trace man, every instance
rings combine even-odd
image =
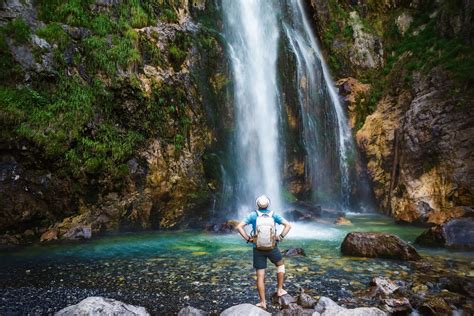
[[[275,214],[268,209],[270,202],[269,198],[264,195],[257,198],[256,203],[258,210],[250,213],[243,221],[238,224],[236,228],[242,237],[248,242],[253,242],[253,265],[256,270],[257,282],[257,287],[260,301],[256,306],[266,309],[265,286],[264,282],[265,274],[265,270],[267,267],[267,259],[277,266],[277,294],[279,297],[288,293],[283,288],[283,284],[285,269],[282,255],[276,244],[272,250],[258,250],[256,244],[257,220],[259,216],[271,216],[276,224],[284,225],[283,231],[274,238],[276,242],[282,241],[291,228],[291,224],[281,216]],[[252,237],[245,232],[244,227],[250,223],[252,226]]]

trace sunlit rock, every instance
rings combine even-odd
[[[202,310],[189,306],[187,307],[183,308],[178,312],[178,316],[206,316],[210,314]]]
[[[408,14],[405,12],[404,12],[396,18],[396,24],[401,34],[404,35],[409,28],[413,20],[412,16]]]
[[[388,314],[379,309],[374,307],[370,308],[366,307],[362,307],[353,309],[347,309],[340,306],[329,298],[324,296],[319,299],[318,303],[314,309],[322,315],[320,316],[356,316],[360,315],[369,316],[384,316]]]
[[[149,314],[144,307],[129,305],[119,301],[111,299],[100,297],[89,297],[76,304],[65,308],[55,313],[56,316],[66,316],[89,315],[101,315],[99,316],[115,315],[146,316],[150,315]]]
[[[352,225],[352,222],[348,219],[345,217],[341,217],[343,216],[339,217],[338,217],[334,223],[337,225]]]
[[[48,230],[41,235],[40,240],[41,242],[45,242],[58,239],[58,231],[54,229],[49,229],[51,230]]]
[[[381,39],[372,34],[365,31],[357,11],[350,12],[350,17],[349,24],[351,25],[353,32],[353,37],[354,43],[350,50],[350,59],[352,63],[360,67],[367,68],[378,68],[384,65],[383,54],[383,48]]]
[[[223,311],[220,315],[221,316],[239,316],[243,315],[256,316],[270,316],[271,314],[256,306],[251,304],[241,304],[229,308]]]

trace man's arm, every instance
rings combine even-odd
[[[241,236],[247,241],[250,241],[250,236],[245,232],[244,227],[245,226],[247,225],[245,221],[241,221],[236,227],[236,228]]]
[[[283,220],[281,224],[284,225],[284,228],[280,235],[278,236],[277,237],[278,240],[282,240],[288,233],[292,227],[292,226],[287,220]]]

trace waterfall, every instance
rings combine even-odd
[[[277,83],[277,63],[279,35],[278,10],[272,1],[246,0],[223,0],[224,26],[233,76],[235,120],[235,144],[233,153],[235,161],[234,172],[236,174],[234,198],[241,213],[248,210],[257,195],[264,194],[269,195],[274,209],[281,209],[281,179],[280,174],[281,164],[280,157],[282,151],[280,147],[280,101]]]
[[[350,192],[350,161],[354,154],[354,146],[351,133],[337,93],[316,38],[312,31],[301,0],[288,0],[287,7],[287,17],[282,24],[290,47],[296,58],[297,68],[298,94],[301,111],[303,127],[303,139],[307,155],[306,164],[308,169],[307,174],[310,179],[313,191],[318,192],[328,192],[335,174],[339,174],[340,187],[332,193],[331,198],[337,198],[344,208],[348,207]],[[331,167],[334,163],[333,156],[337,156],[337,170]],[[340,196],[333,196],[336,192]]]
[[[338,95],[315,35],[312,31],[301,0],[262,1],[256,0],[223,0],[224,30],[232,73],[233,85],[235,125],[232,153],[233,185],[233,203],[237,209],[247,210],[256,195],[264,193],[270,196],[274,209],[282,209],[282,161],[286,152],[283,109],[281,104],[298,106],[301,124],[300,138],[304,147],[305,165],[305,177],[310,186],[313,201],[324,205],[341,207],[347,211],[351,194],[351,175],[354,170],[355,151],[351,133]],[[280,53],[294,56],[295,74],[286,74],[285,78],[295,78],[296,82],[282,82],[282,74],[278,73]],[[290,88],[297,93],[289,93],[295,100],[281,92]]]

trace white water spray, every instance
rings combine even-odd
[[[282,151],[279,145],[279,115],[280,109],[277,82],[277,61],[279,30],[277,19],[278,13],[272,1],[246,0],[223,0],[223,7],[225,18],[225,32],[231,61],[234,83],[236,135],[236,145],[235,156],[238,180],[237,194],[235,198],[239,200],[240,207],[239,214],[248,210],[257,195],[265,194],[270,197],[273,209],[281,209],[280,174],[280,156]]]
[[[321,157],[321,147],[316,129],[315,115],[311,115],[313,107],[319,106],[321,102],[330,101],[336,116],[337,151],[339,158],[339,166],[341,177],[341,196],[343,205],[347,207],[350,192],[349,173],[349,165],[348,161],[354,149],[354,146],[351,133],[335,87],[315,36],[312,31],[301,0],[288,0],[291,12],[289,23],[283,26],[289,43],[296,57],[299,85],[298,89],[304,129],[304,139],[309,158],[307,162],[312,173],[323,167],[322,161],[313,157]],[[327,93],[330,100],[325,100]],[[317,71],[322,71],[322,76]]]

